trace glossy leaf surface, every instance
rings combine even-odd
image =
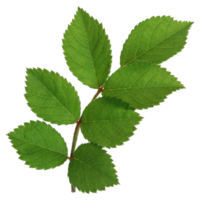
[[[113,186],[119,184],[112,160],[110,155],[106,153],[106,151],[102,149],[102,147],[96,145],[96,144],[89,143],[87,144],[83,144],[78,147],[74,154],[74,156],[70,161],[68,173],[69,178],[70,182],[73,186],[78,188],[80,191],[89,193],[90,192],[97,192],[97,190],[105,190],[105,187]]]
[[[90,141],[109,148],[112,147],[116,147],[116,145],[122,145],[122,143],[129,140],[129,137],[133,135],[133,131],[136,131],[135,125],[139,124],[142,117],[131,108],[130,108],[129,104],[125,103],[120,100],[115,98],[103,97],[91,102],[86,108],[83,113],[82,117],[81,130],[85,138]]]
[[[64,140],[58,132],[53,128],[49,125],[44,122],[36,121],[36,122],[32,121],[29,123],[25,123],[24,126],[20,126],[12,132],[8,134],[8,136],[17,152],[21,156],[18,158],[26,162],[25,164],[30,166],[31,168],[42,169],[47,169],[54,168],[63,164],[67,160],[68,156],[68,152],[66,144]]]
[[[131,32],[124,44],[123,47],[120,58],[120,63],[121,67],[125,66],[132,63],[145,62],[149,62],[159,64],[173,56],[182,50],[186,42],[188,31],[192,24],[192,22],[181,21],[177,21],[172,18],[173,17],[167,16],[158,17],[152,17],[138,24]]]
[[[105,96],[109,96],[114,97],[121,99],[125,102],[130,104],[133,108],[138,109],[142,109],[152,107],[159,104],[164,101],[165,98],[174,91],[178,90],[185,87],[177,80],[178,79],[169,73],[165,68],[161,68],[159,65],[144,63],[140,63],[138,64],[131,64],[125,67],[118,70],[110,77],[106,83],[104,90],[102,94]]]
[[[25,96],[28,102],[28,104],[32,111],[39,117],[49,122],[60,125],[61,124],[72,124],[76,122],[79,118],[80,114],[80,103],[78,95],[76,91],[72,85],[64,78],[57,73],[52,71],[50,72],[45,69],[43,70],[39,68],[27,69],[26,93]]]
[[[107,78],[109,74],[111,66],[111,58],[112,60],[110,42],[101,24],[82,9],[78,7],[78,10],[73,21],[68,27],[64,35],[63,44],[64,55],[70,70],[83,84],[87,85],[92,88],[98,88],[103,85]]]

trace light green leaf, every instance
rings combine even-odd
[[[74,154],[73,158],[70,160],[68,174],[70,182],[73,186],[78,188],[78,190],[89,193],[90,192],[97,192],[97,190],[105,190],[105,187],[113,186],[119,184],[116,173],[116,170],[114,169],[114,165],[112,162],[111,156],[107,154],[105,150],[101,149],[103,148],[94,144],[89,143],[87,144],[83,144],[78,147]]]
[[[27,162],[24,164],[28,164],[31,168],[42,169],[47,169],[54,168],[63,164],[67,160],[68,156],[68,152],[65,141],[57,131],[49,125],[44,122],[36,121],[30,121],[30,123],[25,123],[24,126],[20,126],[12,132],[8,134],[8,136],[17,152],[20,156],[19,159]]]
[[[101,24],[82,9],[78,8],[75,18],[69,26],[64,35],[63,44],[64,55],[70,70],[82,83],[91,87],[92,88],[98,88],[104,84],[110,72],[112,55],[111,57],[111,49],[110,42]]]
[[[129,103],[133,108],[137,109],[141,109],[151,107],[155,105],[159,105],[160,102],[163,102],[167,95],[168,95],[174,91],[185,87],[177,80],[178,79],[169,73],[165,68],[161,68],[159,65],[144,63],[137,64],[132,64],[118,70],[110,77],[106,83],[104,90],[102,94],[106,96],[116,97],[123,100],[125,102]]]
[[[29,106],[36,115],[41,118],[52,123],[61,124],[72,124],[76,122],[79,118],[80,114],[80,103],[78,95],[73,86],[65,79],[57,73],[47,71],[46,69],[42,70],[38,68],[37,69],[27,69],[26,86],[27,84],[25,97],[26,97]]]
[[[158,64],[168,59],[176,54],[181,51],[186,43],[186,39],[188,31],[192,24],[192,22],[188,22],[184,21],[184,22],[174,20],[169,16],[165,16],[159,17],[153,17],[144,21],[140,23],[133,29],[128,38],[123,45],[123,49],[121,53],[120,62],[121,68],[131,63],[146,62],[150,62]]]
[[[139,123],[142,118],[133,109],[129,107],[129,104],[125,103],[120,100],[115,98],[103,97],[91,102],[85,109],[82,116],[81,130],[85,138],[90,141],[109,148],[112,147],[116,147],[116,145],[122,145],[124,142],[129,140],[129,137],[133,135],[133,131],[136,131],[135,125],[139,124]]]

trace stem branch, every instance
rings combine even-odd
[[[73,156],[76,146],[78,135],[80,127],[81,121],[82,123],[81,119],[82,115],[77,122],[74,133],[73,138],[71,151],[69,159],[70,161],[73,157]],[[98,96],[103,90],[104,84],[102,87],[98,88],[98,90],[94,96],[91,101],[95,100]],[[75,192],[76,191],[75,187],[71,184],[71,192]]]

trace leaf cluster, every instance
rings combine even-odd
[[[120,61],[121,67],[109,77],[112,59],[110,42],[102,25],[95,19],[79,7],[77,13],[65,32],[63,40],[63,49],[65,58],[71,72],[84,84],[92,88],[98,89],[97,93],[85,109],[81,116],[81,104],[77,91],[67,79],[52,71],[44,70],[39,68],[27,69],[26,84],[26,92],[25,97],[31,110],[40,118],[44,120],[43,122],[37,121],[31,121],[15,129],[7,135],[20,156],[19,158],[32,168],[41,169],[47,169],[54,168],[61,165],[68,159],[70,160],[68,171],[69,180],[72,185],[72,192],[76,188],[83,192],[95,192],[98,190],[105,190],[105,187],[113,186],[119,184],[114,165],[110,155],[102,148],[114,148],[125,143],[133,134],[142,118],[135,110],[138,109],[145,109],[158,105],[165,100],[168,95],[177,90],[184,88],[183,84],[180,83],[175,76],[159,65],[182,50],[186,42],[187,33],[193,22],[185,22],[177,21],[168,16],[156,17],[152,17],[138,24],[131,32],[124,44],[121,52]],[[68,154],[68,148],[62,136],[50,125],[44,122],[45,121],[60,125],[76,124],[70,157]],[[83,136],[90,142],[86,144],[81,144],[76,150],[76,144],[79,129],[81,129]],[[97,99],[96,98],[102,91],[102,97]]]

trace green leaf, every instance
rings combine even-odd
[[[129,140],[129,137],[133,135],[133,131],[136,130],[135,125],[139,124],[139,121],[143,118],[131,108],[130,108],[129,104],[125,103],[120,100],[115,98],[103,97],[91,102],[85,109],[82,116],[81,130],[85,138],[90,141],[109,148],[112,147],[116,147],[116,145],[122,145],[124,142]]]
[[[63,164],[67,160],[68,156],[68,152],[65,141],[57,131],[49,125],[44,122],[36,121],[30,121],[30,123],[25,123],[24,126],[20,126],[12,132],[9,133],[8,136],[17,152],[20,156],[19,159],[27,162],[24,164],[28,164],[31,168],[42,169],[47,169],[54,168]]]
[[[104,84],[110,72],[112,55],[111,57],[111,49],[110,42],[101,24],[82,9],[78,8],[75,18],[69,26],[64,35],[63,44],[64,55],[70,70],[82,83],[91,87],[92,88],[98,88]]]
[[[123,45],[123,49],[121,53],[120,62],[121,68],[131,63],[146,62],[150,62],[159,64],[168,59],[176,54],[181,51],[186,43],[186,39],[190,26],[194,23],[185,21],[183,22],[174,20],[169,16],[165,16],[159,17],[153,17],[144,21],[140,23],[133,29],[128,38]]]
[[[89,193],[90,192],[95,192],[98,190],[105,190],[105,187],[113,186],[119,184],[116,173],[116,170],[114,169],[114,165],[112,162],[111,156],[107,154],[105,150],[101,149],[103,148],[94,144],[89,143],[87,144],[83,144],[78,147],[74,154],[73,158],[70,160],[68,174],[70,182],[73,186],[78,188],[80,191]]]
[[[104,90],[102,94],[106,96],[116,97],[123,100],[125,102],[129,103],[133,108],[137,109],[141,109],[151,107],[155,105],[159,105],[160,102],[163,102],[167,95],[168,95],[174,91],[185,87],[177,80],[178,79],[169,73],[165,68],[161,68],[159,65],[144,63],[140,63],[136,64],[132,64],[118,70],[110,77],[106,83]]]
[[[26,97],[29,106],[36,115],[41,118],[52,123],[61,124],[72,124],[76,122],[79,118],[80,114],[80,103],[78,95],[73,86],[65,79],[57,73],[47,71],[46,69],[42,70],[38,68],[37,69],[27,69],[26,86],[27,84],[25,97]]]

